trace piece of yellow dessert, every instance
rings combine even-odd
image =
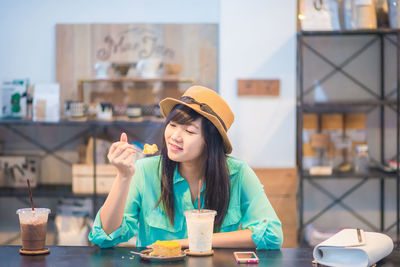
[[[156,144],[151,145],[147,144],[144,145],[143,154],[153,154],[157,152],[158,150],[158,148]]]
[[[168,257],[180,256],[181,254],[181,245],[179,242],[173,241],[161,241],[157,240],[156,242],[152,244],[153,251],[151,252],[151,256],[155,256]]]

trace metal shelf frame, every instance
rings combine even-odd
[[[61,120],[58,122],[37,122],[30,120],[8,119],[0,119],[0,126],[6,129],[22,139],[35,146],[39,151],[45,152],[40,156],[41,160],[49,156],[53,157],[62,164],[72,167],[73,162],[69,161],[56,153],[69,143],[83,137],[93,137],[93,168],[94,190],[94,194],[74,194],[72,191],[72,185],[58,185],[40,184],[32,190],[35,197],[48,197],[52,198],[63,197],[79,198],[88,197],[92,198],[93,208],[93,215],[97,214],[98,206],[98,200],[104,200],[105,196],[97,193],[96,184],[97,175],[96,170],[96,141],[98,134],[106,131],[112,127],[116,128],[121,131],[125,131],[128,135],[134,137],[135,140],[144,141],[148,140],[163,127],[163,123],[159,120],[127,121],[100,121],[96,120],[82,121],[77,121]],[[84,128],[65,140],[59,140],[57,144],[47,145],[40,142],[26,134],[23,128],[28,127],[59,127],[64,126],[71,128],[74,126],[84,126]],[[26,192],[26,188],[3,188],[0,188],[0,197],[23,197],[27,196]],[[142,127],[151,129],[151,133],[145,134],[145,137],[136,135],[132,128]]]
[[[303,241],[304,228],[308,224],[316,220],[334,206],[338,205],[348,211],[355,217],[376,231],[386,232],[396,227],[396,242],[400,242],[399,234],[400,210],[400,176],[399,165],[394,175],[381,172],[372,172],[367,175],[355,175],[351,173],[335,173],[331,176],[311,176],[303,169],[303,153],[302,149],[303,131],[303,113],[348,113],[357,112],[368,113],[378,107],[380,114],[380,163],[384,163],[385,148],[384,144],[385,127],[384,123],[386,106],[397,114],[396,128],[396,154],[393,158],[400,162],[400,132],[399,128],[400,120],[400,30],[388,29],[373,30],[331,31],[299,31],[297,35],[297,147],[297,163],[299,171],[299,242]],[[341,74],[371,96],[371,100],[356,100],[343,102],[309,103],[305,102],[305,96],[313,91],[315,87],[304,88],[304,76],[303,69],[304,61],[303,52],[304,48],[308,50],[334,69],[319,79],[321,84],[337,73]],[[336,64],[319,52],[304,40],[308,38],[328,37],[333,38],[338,36],[370,36],[374,37],[340,64]],[[374,178],[380,180],[380,226],[374,225],[342,201],[358,189],[369,180]],[[380,60],[379,64],[380,70],[379,93],[376,93],[358,79],[344,70],[346,66],[376,42],[379,42],[380,52]],[[329,197],[332,202],[307,221],[304,221],[304,185],[306,181],[316,189]],[[384,48],[385,40],[395,46],[397,53],[396,57],[397,63],[396,80],[397,86],[391,93],[385,94],[385,59]],[[396,179],[396,221],[386,228],[384,215],[385,211],[385,178]],[[338,197],[331,193],[315,180],[330,179],[344,180],[344,177],[361,180]],[[396,41],[392,40],[389,36],[394,36]],[[392,98],[397,93],[396,101]]]

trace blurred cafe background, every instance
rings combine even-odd
[[[115,176],[115,171],[106,158],[109,146],[124,131],[139,151],[145,143],[161,144],[163,121],[157,102],[166,97],[179,97],[190,85],[199,84],[214,89],[225,98],[235,113],[235,121],[228,134],[234,148],[231,156],[245,160],[256,172],[283,225],[285,247],[312,247],[341,229],[349,227],[386,233],[395,241],[399,241],[399,131],[400,1],[392,0],[256,0],[252,1],[226,0],[174,0],[56,1],[2,0],[0,6],[0,156],[0,245],[21,245],[16,209],[30,206],[26,178],[30,178],[35,206],[51,208],[46,245],[90,245],[87,236],[95,213],[103,203]]]

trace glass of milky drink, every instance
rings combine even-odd
[[[48,218],[48,214],[51,212],[50,209],[44,208],[36,208],[33,210],[30,208],[26,208],[22,209],[18,209],[16,213],[19,215],[20,227],[22,243],[22,249],[28,251],[32,251],[43,250],[45,247],[46,231]]]
[[[189,248],[190,252],[195,253],[204,253],[212,251],[212,238],[213,234],[214,220],[216,215],[216,211],[203,209],[204,210],[189,210],[184,212],[186,219],[188,235]]]

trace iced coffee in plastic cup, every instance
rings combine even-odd
[[[210,252],[212,249],[212,238],[213,234],[214,220],[216,215],[216,211],[212,210],[204,210],[189,210],[184,212],[186,219],[188,235],[189,248],[190,252],[199,253]]]
[[[48,214],[51,212],[50,209],[44,208],[36,208],[33,210],[30,208],[25,208],[23,209],[18,209],[16,213],[19,215],[20,227],[21,236],[22,242],[22,249],[27,251],[31,251],[42,250],[45,248],[46,232],[48,218]]]

